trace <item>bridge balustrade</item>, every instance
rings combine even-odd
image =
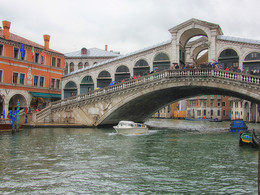
[[[87,93],[76,96],[75,96],[58,101],[52,103],[51,106],[53,108],[58,108],[62,106],[92,98],[117,91],[118,91],[138,85],[139,85],[164,78],[173,77],[189,77],[204,76],[209,77],[207,76],[214,77],[223,78],[232,80],[236,80],[242,82],[252,84],[260,84],[260,76],[248,75],[241,73],[232,72],[223,70],[213,69],[182,69],[180,70],[167,70],[155,73],[135,79],[130,80],[125,82],[115,84],[115,85],[107,87]]]

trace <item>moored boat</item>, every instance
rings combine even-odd
[[[213,122],[221,122],[223,121],[217,118],[213,118],[215,119],[211,119],[208,121]]]
[[[242,119],[236,119],[232,121],[230,125],[230,131],[233,132],[247,131],[248,129],[247,125],[245,123]]]
[[[145,124],[137,123],[136,123],[132,121],[121,121],[117,124],[119,125],[113,127],[119,135],[120,134],[144,134],[148,132],[148,129],[146,125]]]
[[[253,129],[252,138],[252,142],[255,147],[259,147],[260,142],[259,137],[257,134],[256,136],[255,129]]]
[[[10,119],[0,119],[0,131],[11,131],[12,129],[12,120]]]
[[[239,146],[247,145],[251,145],[251,147],[253,143],[252,140],[252,132],[246,131],[245,132],[241,131],[240,134],[239,142]]]

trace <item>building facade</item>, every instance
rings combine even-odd
[[[201,118],[205,118],[222,120],[222,105],[221,96],[217,95],[205,95],[196,97],[192,98],[189,98],[187,101],[187,118],[195,118],[193,119]]]
[[[231,120],[238,119],[243,119],[244,121],[251,122],[260,122],[260,116],[259,105],[256,104],[248,101],[236,98],[231,98],[230,103],[231,101]]]
[[[88,49],[84,47],[79,51],[72,52],[68,53],[65,54],[65,75],[70,74],[68,73],[76,72],[90,66],[90,65],[94,65],[101,62],[120,56],[120,53],[118,52],[108,51],[108,47],[109,46],[105,45],[105,50],[100,49],[96,48],[90,48]]]
[[[40,109],[45,106],[51,101],[61,99],[61,93],[62,81],[61,79],[64,75],[64,69],[65,63],[64,54],[56,51],[49,48],[50,36],[46,35],[43,36],[44,42],[44,46],[17,35],[10,32],[11,21],[3,21],[3,28],[0,29],[0,113],[6,115],[10,111],[15,109],[18,101],[19,101],[21,109],[25,108]]]

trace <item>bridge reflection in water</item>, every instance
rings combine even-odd
[[[36,114],[36,122],[59,123],[70,123],[81,124],[89,126],[93,126],[115,124],[122,120],[132,120],[137,122],[141,122],[147,119],[155,112],[169,103],[183,99],[200,95],[223,95],[236,97],[260,104],[260,77],[258,76],[226,71],[215,69],[186,69],[182,70],[169,70],[163,71],[125,82],[91,92],[68,98],[55,102],[40,112]]]

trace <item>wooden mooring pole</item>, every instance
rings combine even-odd
[[[260,145],[258,148],[258,195],[260,195]]]

